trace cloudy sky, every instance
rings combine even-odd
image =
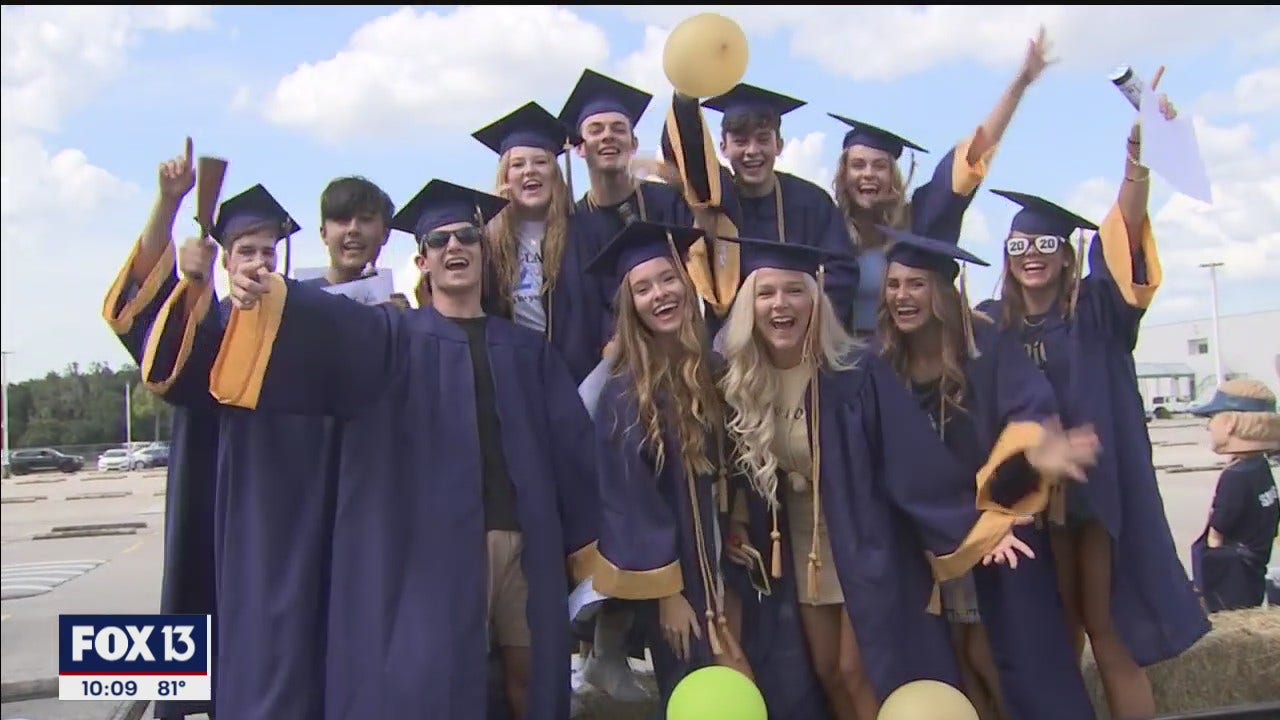
[[[556,113],[586,66],[632,83],[657,96],[639,129],[642,151],[653,154],[670,88],[662,73],[661,50],[670,27],[703,8],[505,7],[501,8],[291,7],[7,7],[3,7],[2,332],[12,382],[73,363],[128,360],[99,316],[104,292],[135,238],[155,193],[157,164],[181,151],[184,135],[193,135],[196,151],[230,158],[225,195],[262,181],[305,227],[295,238],[296,267],[325,263],[317,229],[319,191],[335,175],[366,174],[402,204],[433,176],[485,189],[492,187],[495,158],[468,133],[532,99]],[[1272,8],[1025,7],[881,6],[847,9],[786,6],[757,8],[707,6],[738,20],[750,39],[751,59],[746,80],[809,101],[785,121],[782,168],[829,187],[843,131],[825,113],[845,114],[894,130],[929,149],[917,174],[927,176],[937,158],[983,119],[1013,76],[1038,25],[1044,23],[1060,59],[1025,98],[985,186],[1040,193],[1099,221],[1115,196],[1132,109],[1106,79],[1117,65],[1130,64],[1147,79],[1161,63],[1167,68],[1161,87],[1193,119],[1215,195],[1211,206],[1174,193],[1157,178],[1150,206],[1166,268],[1166,282],[1149,317],[1153,322],[1208,315],[1209,284],[1199,262],[1221,260],[1220,302],[1224,313],[1280,308],[1280,58],[1280,11]],[[965,244],[994,261],[1014,208],[983,190],[968,213]],[[407,284],[412,248],[408,237],[395,233],[382,259]],[[997,280],[992,270],[971,275],[974,300],[987,296]],[[192,207],[184,207],[177,232],[193,231]]]

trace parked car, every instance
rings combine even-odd
[[[153,444],[142,449],[134,453],[135,460],[139,461],[143,468],[163,467],[167,466],[169,454],[169,449],[167,445],[159,444]]]
[[[66,473],[73,473],[84,468],[84,457],[65,454],[55,449],[49,448],[37,448],[33,449],[13,450],[10,455],[8,464],[12,475],[22,475],[34,472],[51,471],[60,471]]]
[[[97,468],[100,472],[138,470],[146,468],[146,460],[137,453],[131,453],[127,450],[122,448],[115,448],[105,451],[99,456]]]

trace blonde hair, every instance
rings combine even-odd
[[[727,427],[735,446],[735,464],[749,479],[758,492],[776,508],[776,494],[778,461],[771,449],[776,430],[774,407],[780,388],[780,372],[769,360],[763,339],[756,329],[755,290],[759,269],[747,277],[734,300],[725,325],[723,337],[727,367],[720,383],[729,417]],[[814,370],[842,371],[854,367],[854,354],[863,346],[844,330],[829,299],[812,276],[804,273],[805,286],[814,305],[805,339],[805,362],[814,365]]]
[[[854,246],[861,250],[883,247],[886,243],[886,237],[874,226],[884,225],[898,229],[909,228],[911,221],[911,207],[906,193],[912,176],[904,177],[896,160],[891,167],[891,187],[894,198],[893,202],[878,210],[865,211],[856,203],[854,189],[848,180],[847,167],[849,148],[841,151],[832,185],[837,206],[841,211]],[[914,159],[912,174],[914,174]]]
[[[916,332],[936,331],[942,334],[942,375],[939,382],[939,390],[944,405],[963,412],[968,388],[964,365],[969,356],[969,342],[965,332],[963,316],[964,309],[960,293],[953,283],[946,282],[936,271],[925,271],[931,286],[931,300],[930,307],[935,323],[927,324]],[[907,335],[897,328],[882,293],[877,310],[877,333],[882,343],[881,354],[901,378],[909,380],[912,357]],[[987,320],[985,315],[974,313],[975,319]]]
[[[519,278],[521,267],[515,217],[514,196],[506,181],[511,161],[511,150],[500,156],[494,193],[512,202],[487,224],[486,240],[490,247],[490,262],[498,285],[497,292],[506,311],[514,305],[514,287]],[[552,153],[546,152],[552,168],[550,188],[551,196],[546,217],[546,227],[542,247],[542,293],[550,293],[556,285],[567,239],[568,225],[572,201],[559,164]]]
[[[629,284],[624,278],[616,292],[617,323],[613,339],[616,354],[611,365],[611,375],[629,375],[638,413],[637,423],[644,429],[644,444],[654,455],[657,471],[662,472],[666,451],[662,433],[664,421],[673,419],[684,468],[700,475],[713,473],[718,463],[708,442],[708,434],[721,427],[723,412],[708,361],[705,323],[696,305],[696,293],[679,265],[672,263],[686,284],[686,296],[681,305],[683,318],[677,333],[674,351],[658,347],[657,339],[639,318]],[[673,404],[665,414],[660,406],[660,399],[669,399]]]

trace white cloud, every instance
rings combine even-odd
[[[404,8],[366,23],[355,31],[345,48],[329,59],[302,65],[279,82],[265,105],[269,121],[332,141],[379,134],[422,132],[424,128],[471,131],[532,99],[568,90],[567,84],[586,67],[606,62],[609,49],[604,31],[566,9],[547,6],[495,7],[462,7],[444,14]]]
[[[832,73],[856,80],[893,80],[955,61],[973,61],[992,67],[1015,68],[1026,52],[1026,43],[1044,23],[1055,53],[1065,66],[1101,73],[1133,60],[1134,47],[1142,48],[1142,55],[1181,54],[1225,40],[1237,40],[1242,27],[1251,28],[1252,52],[1274,51],[1280,44],[1280,21],[1273,9],[1217,6],[1181,7],[1115,6],[971,6],[927,5],[842,8],[819,6],[778,6],[759,8],[728,6],[658,6],[626,8],[625,14],[635,20],[670,26],[699,12],[718,12],[736,20],[750,36],[757,37],[780,31],[789,33],[792,56],[814,61]]]
[[[782,152],[777,159],[775,168],[811,181],[830,193],[835,170],[830,163],[832,156],[825,151],[824,145],[826,134],[821,132],[812,132],[802,137],[785,139]]]
[[[653,95],[655,100],[650,110],[660,110],[664,114],[673,92],[673,88],[665,75],[663,68],[663,50],[670,32],[668,28],[647,25],[644,29],[644,40],[641,47],[615,63],[613,72],[616,79],[630,84]]]
[[[3,229],[3,347],[16,353],[10,358],[10,379],[20,380],[73,361],[124,360],[125,355],[98,315],[102,296],[134,238],[118,229],[136,225],[139,188],[94,165],[84,152],[75,148],[49,149],[40,134],[57,130],[63,118],[82,106],[125,69],[129,50],[148,32],[173,32],[211,26],[208,6],[70,8],[27,6],[3,8],[0,102],[4,130],[0,131],[0,225]]]
[[[1230,92],[1216,92],[1210,93],[1196,103],[1196,109],[1203,114],[1229,114],[1256,115],[1280,113],[1280,66],[1262,69],[1245,75],[1238,79]]]

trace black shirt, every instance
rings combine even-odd
[[[514,487],[510,479],[503,451],[497,411],[495,390],[488,356],[485,330],[487,318],[450,318],[467,332],[475,386],[475,406],[482,459],[482,480],[486,530],[519,530]]]
[[[1260,455],[1234,462],[1222,472],[1215,492],[1209,524],[1223,536],[1224,545],[1240,544],[1248,548],[1264,566],[1270,561],[1273,543],[1280,525],[1280,504],[1274,479],[1266,458]]]

